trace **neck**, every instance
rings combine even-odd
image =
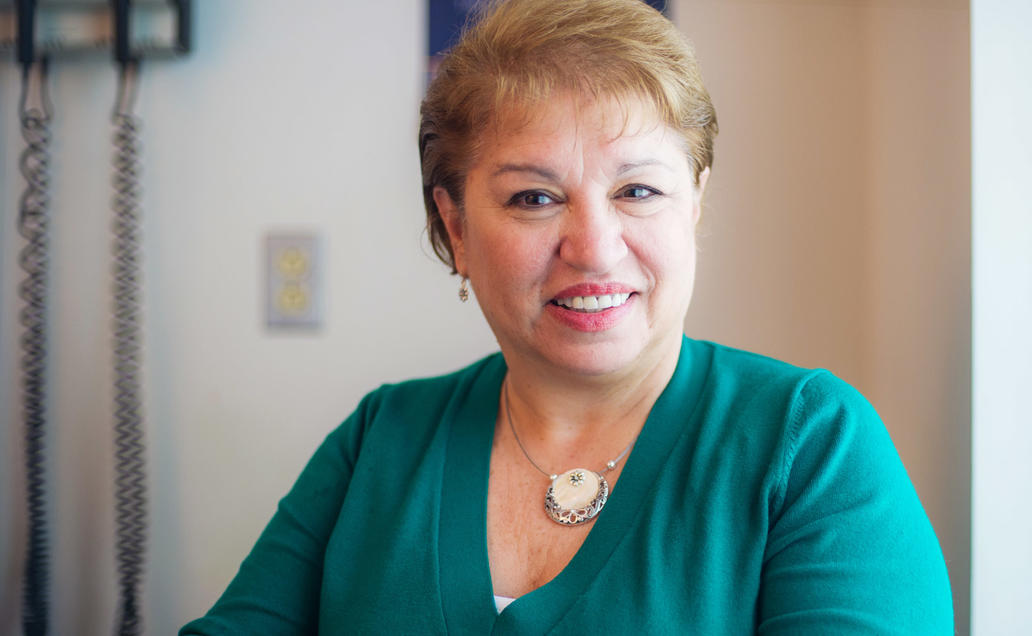
[[[589,439],[592,446],[601,446],[600,451],[610,451],[609,460],[638,434],[654,404],[674,373],[680,350],[680,335],[676,341],[653,360],[644,360],[633,368],[620,373],[589,377],[541,368],[517,357],[505,357],[510,369],[506,380],[512,415],[517,431],[526,444],[537,449],[556,449],[557,454],[570,447],[584,448]]]

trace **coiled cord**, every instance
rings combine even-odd
[[[119,592],[119,613],[115,633],[124,636],[140,634],[142,630],[140,611],[140,586],[143,573],[146,536],[147,511],[140,389],[141,348],[140,317],[140,274],[139,137],[140,121],[132,113],[136,81],[136,64],[122,67],[116,106],[113,114],[115,155],[113,160],[114,170],[113,223],[114,337],[115,403],[116,525],[117,531],[116,550]]]
[[[41,108],[27,107],[32,65],[24,67],[19,112],[21,132],[26,145],[20,156],[19,167],[27,184],[19,201],[18,232],[27,241],[19,256],[19,264],[25,275],[18,290],[24,305],[19,316],[23,331],[21,338],[26,454],[28,541],[23,583],[22,627],[27,636],[43,635],[48,631],[49,587],[48,536],[46,518],[46,469],[44,457],[46,413],[46,386],[47,330],[46,309],[49,269],[48,251],[51,115],[52,111],[47,90],[47,63],[45,59],[40,65]]]

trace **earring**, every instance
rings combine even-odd
[[[458,291],[458,296],[461,302],[467,302],[469,298],[469,282],[467,277],[463,277]]]

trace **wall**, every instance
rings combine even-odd
[[[705,213],[696,296],[686,324],[688,333],[758,351],[802,365],[828,368],[858,387],[879,409],[939,536],[950,572],[959,634],[967,632],[969,599],[970,423],[970,110],[967,0],[683,0],[674,5],[676,20],[694,41],[721,123]]]
[[[966,0],[903,8],[873,7],[868,25],[868,55],[871,158],[867,178],[871,198],[867,250],[868,301],[866,312],[864,387],[884,417],[940,539],[951,577],[958,633],[968,631],[970,598],[971,294],[970,248],[971,231],[969,14]]]
[[[1028,608],[1032,593],[1032,546],[1032,512],[1027,505],[1032,499],[1032,418],[1029,414],[1028,395],[1032,382],[1032,331],[1032,214],[1028,175],[1032,173],[1032,127],[1028,115],[1032,110],[1032,82],[1027,71],[1032,65],[1032,43],[1028,36],[1032,22],[1032,5],[1021,0],[973,0],[972,5],[973,187],[973,332],[974,354],[972,469],[972,627],[976,634],[1032,634],[1032,616]]]
[[[382,382],[458,367],[495,346],[476,309],[455,300],[456,281],[426,255],[414,138],[422,69],[422,3],[307,2],[302,13],[286,2],[197,2],[197,49],[188,59],[147,65],[138,110],[145,122],[145,276],[147,431],[152,530],[146,612],[149,630],[163,634],[207,608],[224,587],[312,449],[363,393]],[[707,207],[696,300],[687,323],[689,333],[834,371],[864,390],[886,420],[939,534],[951,567],[962,634],[967,610],[966,336],[964,332],[967,158],[967,10],[955,1],[679,0],[672,6],[677,20],[695,40],[723,126]],[[52,396],[52,456],[55,633],[105,633],[114,613],[108,371],[109,113],[115,74],[106,61],[57,63],[53,80],[55,98]],[[5,420],[0,480],[0,521],[0,634],[15,630],[23,532],[15,285],[18,279],[13,202],[18,190],[17,72],[0,64],[0,366],[0,416]],[[260,246],[265,231],[282,228],[315,228],[326,240],[329,303],[325,328],[307,336],[270,333],[261,324]],[[918,81],[938,65],[953,72]]]
[[[422,209],[414,135],[422,83],[424,28],[420,2],[307,3],[196,1],[196,49],[189,58],[145,65],[138,110],[144,121],[144,210],[147,433],[151,523],[146,610],[150,633],[167,633],[214,602],[316,444],[352,409],[361,395],[383,382],[454,369],[496,348],[475,307],[456,300],[457,281],[428,256],[421,233]],[[52,420],[53,550],[53,633],[107,634],[114,613],[109,330],[110,109],[114,99],[114,68],[103,59],[54,64],[53,92],[58,111],[54,126]],[[13,203],[23,184],[17,172],[17,72],[6,62],[0,65],[0,191],[2,195],[0,330],[0,385],[4,438],[0,494],[0,634],[15,631],[23,536],[21,448],[14,288],[18,279]],[[316,229],[326,241],[328,307],[325,328],[314,334],[271,333],[262,326],[261,240],[268,230]]]

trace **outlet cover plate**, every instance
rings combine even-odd
[[[270,233],[265,238],[265,261],[266,299],[265,303],[266,325],[271,328],[317,328],[322,326],[324,303],[322,272],[323,267],[321,241],[316,233]]]

